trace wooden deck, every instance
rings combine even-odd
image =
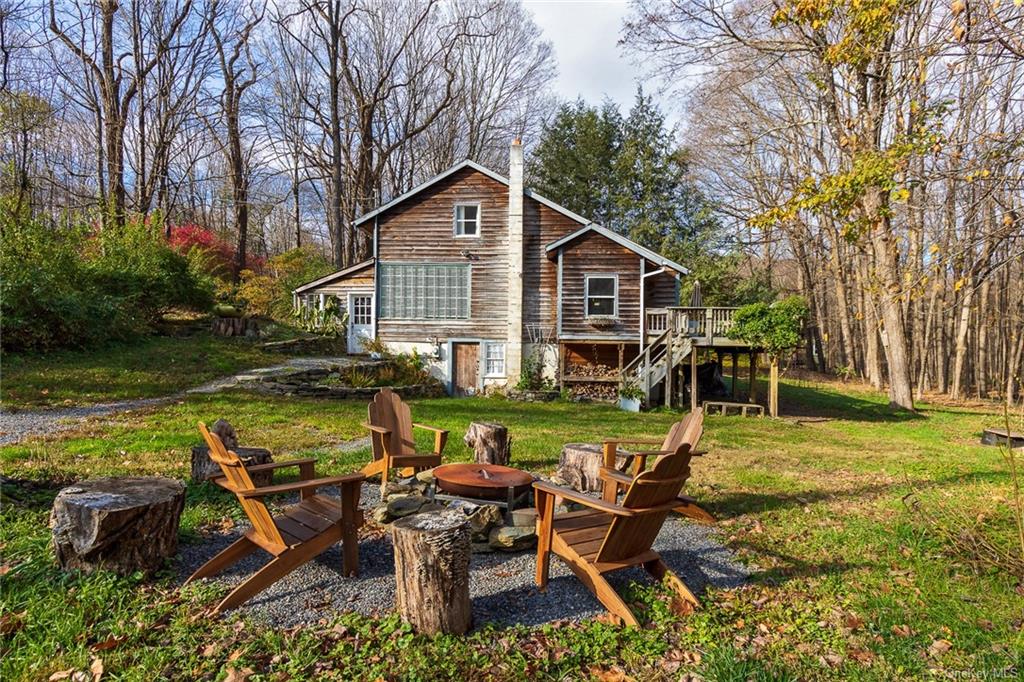
[[[684,336],[690,338],[694,346],[732,347],[737,348],[747,347],[746,343],[729,337],[728,332],[732,326],[733,316],[737,308],[731,307],[670,307],[666,308],[648,308],[645,312],[645,339],[648,344],[656,340],[671,327],[675,336]]]

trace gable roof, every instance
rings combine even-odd
[[[662,267],[666,267],[684,275],[689,274],[689,270],[683,266],[629,239],[595,223],[590,223],[584,227],[547,245],[545,249],[548,253],[559,250],[570,242],[589,232],[594,232],[632,251],[640,256],[657,264]]]
[[[303,284],[293,289],[292,294],[300,294],[310,289],[314,289],[318,287],[329,283],[363,269],[373,264],[375,259],[371,258],[362,262]]]
[[[364,223],[459,171],[467,167],[479,172],[504,185],[509,186],[509,179],[471,160],[466,159],[430,179],[356,219],[353,224],[358,226]],[[524,189],[524,195],[584,225],[589,224],[589,220],[528,189]]]

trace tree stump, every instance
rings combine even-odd
[[[192,481],[198,483],[206,481],[211,478],[223,475],[219,465],[212,461],[209,456],[209,448],[204,445],[191,447],[191,475]],[[272,463],[272,457],[269,450],[262,448],[236,447],[233,450],[246,466],[261,464]],[[273,471],[251,472],[254,485],[260,487],[272,484],[273,476]]]
[[[210,431],[219,437],[227,450],[234,451],[246,466],[272,463],[271,451],[261,448],[239,447],[237,434],[233,426],[224,419],[218,419],[213,425]],[[191,476],[193,482],[200,483],[223,474],[221,468],[209,458],[209,449],[204,445],[192,447],[191,456]],[[273,471],[256,472],[251,475],[255,486],[260,487],[272,484],[273,478]]]
[[[150,575],[162,567],[166,559],[177,553],[179,519],[184,506],[185,486],[181,481],[160,477],[131,477],[127,478],[96,478],[61,490],[56,499],[49,519],[57,561],[64,570],[77,569],[91,571],[102,568],[126,575],[140,570]]]
[[[472,422],[468,428],[463,442],[469,447],[474,449],[476,463],[508,466],[511,455],[511,439],[508,435],[508,430],[504,425],[497,423]]]
[[[566,481],[569,486],[576,490],[583,492],[597,492],[602,490],[603,486],[599,473],[603,463],[603,449],[601,444],[575,443],[570,443],[563,446],[559,459],[558,477]],[[629,453],[619,447],[616,456],[616,468],[621,467],[626,461]]]
[[[392,539],[394,547],[396,587],[396,608],[401,618],[412,625],[416,632],[427,634],[447,633],[464,634],[472,625],[471,601],[469,595],[469,564],[471,551],[470,526],[466,516],[459,511],[445,510],[414,515],[395,522],[392,526]]]

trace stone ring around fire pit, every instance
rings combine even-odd
[[[440,494],[434,491],[433,497],[444,500],[461,499],[469,498],[474,500],[485,499],[500,507],[505,507],[507,516],[515,507],[516,501],[530,490],[535,479],[532,474],[506,466],[488,464],[466,463],[455,463],[441,466],[433,470],[436,488],[445,494]]]

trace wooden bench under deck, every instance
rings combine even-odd
[[[729,409],[734,408],[740,411],[741,416],[748,416],[748,411],[755,411],[759,417],[764,417],[764,407],[758,404],[721,401],[703,401],[703,407],[706,412],[710,413],[709,408],[719,408],[721,416],[727,415]]]

